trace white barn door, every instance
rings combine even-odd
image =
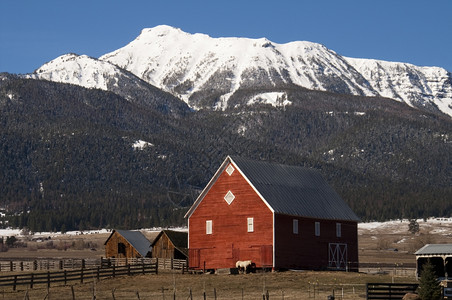
[[[347,258],[347,244],[343,243],[329,243],[329,261],[328,266],[330,269],[341,270],[346,270],[348,261]]]

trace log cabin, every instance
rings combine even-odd
[[[189,268],[194,269],[213,269],[234,268],[237,261],[251,260],[259,268],[283,269],[342,270],[358,270],[358,251],[357,224],[359,219],[351,209],[327,183],[317,171],[303,167],[283,165],[228,156],[218,169],[185,216],[188,220]]]

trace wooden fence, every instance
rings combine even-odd
[[[14,291],[18,285],[26,285],[33,289],[33,285],[42,284],[46,284],[48,288],[53,283],[64,282],[65,286],[70,281],[79,281],[83,284],[84,280],[93,279],[100,280],[100,278],[121,276],[124,275],[147,274],[151,273],[158,274],[158,263],[150,263],[146,264],[142,264],[130,265],[118,267],[114,265],[108,268],[103,268],[99,267],[92,269],[67,270],[62,271],[22,274],[0,276],[0,286],[12,286]]]
[[[22,272],[45,271],[68,270],[87,269],[100,267],[102,268],[106,268],[114,266],[118,267],[120,266],[135,265],[150,264],[154,263],[158,264],[159,269],[173,269],[185,271],[188,267],[188,263],[187,260],[152,258],[101,258],[97,259],[46,259],[24,260],[0,260],[0,272]]]
[[[383,299],[387,300],[398,299],[402,299],[405,294],[410,292],[412,293],[416,291],[418,284],[414,284],[408,283],[407,284],[401,283],[366,283],[366,299],[370,300],[375,299]]]

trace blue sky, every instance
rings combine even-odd
[[[276,43],[304,40],[320,43],[344,56],[406,62],[423,66],[440,66],[452,72],[452,0],[411,1],[399,0],[319,0],[313,1],[295,0],[261,1],[247,0],[207,1],[197,0],[126,0],[81,0],[75,1],[53,0],[0,0],[0,72],[29,73],[45,63],[63,54],[74,53],[97,57],[126,45],[140,34],[141,29],[164,24],[180,28],[189,33],[204,33],[214,37],[241,37],[258,38],[265,37]]]

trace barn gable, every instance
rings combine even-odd
[[[283,214],[323,219],[353,221],[359,222],[359,219],[350,208],[330,186],[326,182],[318,172],[312,169],[295,166],[290,166],[259,161],[255,161],[234,156],[235,157],[228,156],[217,171],[188,212],[185,217],[190,217],[193,212],[213,185],[218,177],[230,164],[237,169],[269,208],[272,212]]]

